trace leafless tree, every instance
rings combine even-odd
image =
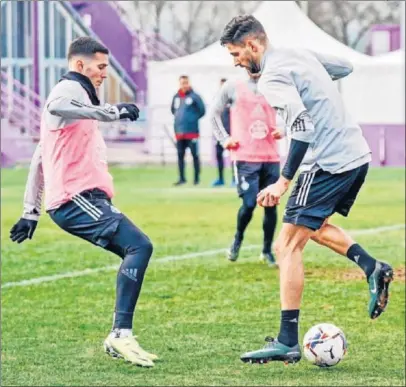
[[[374,24],[399,23],[400,17],[400,9],[398,1],[348,1],[344,0],[336,1],[318,1],[312,0],[307,2],[307,12],[310,19],[321,28],[335,38],[350,47],[357,49],[360,42],[366,35]],[[299,1],[299,5],[304,5]]]
[[[199,50],[216,41],[219,37],[225,24],[229,21],[231,15],[235,15],[243,13],[252,13],[259,5],[262,1],[175,1],[157,0],[153,1],[137,0],[131,1],[120,1],[119,3],[127,17],[127,21],[134,27],[146,33],[157,32],[161,34],[165,39],[170,41],[189,53]]]

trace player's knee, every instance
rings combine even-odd
[[[256,206],[256,197],[253,195],[245,195],[243,199],[243,205],[246,210],[246,211],[250,211],[253,212]]]
[[[300,253],[303,249],[308,239],[301,237],[300,233],[291,235],[292,234],[283,235],[285,234],[281,234],[277,239],[273,247],[274,251],[278,258],[278,260],[287,259],[292,259],[297,256],[297,253]]]
[[[145,236],[141,237],[143,238],[136,238],[131,245],[128,250],[127,254],[132,255],[136,255],[141,256],[145,259],[149,261],[150,257],[152,256],[153,250],[153,245],[149,238]]]
[[[148,239],[141,245],[141,248],[146,256],[148,256],[148,260],[152,255],[153,251],[153,246],[152,242]]]

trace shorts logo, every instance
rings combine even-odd
[[[242,181],[240,186],[243,191],[247,191],[248,190],[250,186],[248,182],[244,179],[246,178],[244,177],[241,178]]]

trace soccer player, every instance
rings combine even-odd
[[[281,360],[287,362],[300,361],[301,351],[298,342],[299,312],[304,283],[302,252],[309,239],[329,248],[355,262],[365,273],[369,286],[370,299],[368,310],[370,318],[375,319],[385,310],[388,300],[388,287],[393,278],[393,270],[388,264],[378,261],[348,235],[345,231],[329,222],[329,217],[335,213],[347,216],[365,180],[371,158],[371,152],[359,126],[351,118],[345,108],[338,90],[332,80],[341,78],[352,72],[351,64],[338,58],[316,54],[303,49],[276,48],[272,46],[261,23],[252,16],[237,16],[226,25],[221,38],[221,44],[227,47],[234,60],[235,65],[247,68],[251,73],[261,73],[258,88],[272,107],[285,119],[287,134],[291,141],[286,161],[278,181],[261,191],[257,198],[257,203],[265,208],[277,206],[281,198],[286,192],[300,166],[300,173],[287,203],[283,220],[283,225],[274,247],[280,271],[281,323],[277,339],[270,338],[263,349],[242,354],[241,361],[263,363],[269,360]]]
[[[248,80],[242,81],[227,81],[216,96],[211,111],[211,119],[215,136],[221,145],[231,152],[238,194],[242,201],[237,217],[237,228],[233,242],[227,254],[229,261],[237,261],[243,240],[245,231],[252,218],[256,203],[257,194],[264,188],[278,180],[280,171],[280,161],[277,144],[273,136],[276,131],[276,117],[275,110],[271,108],[265,99],[258,91],[258,84],[259,74],[252,74],[248,71]],[[264,208],[263,229],[263,246],[260,259],[272,266],[276,264],[272,251],[272,245],[277,219],[277,211],[275,206]],[[221,113],[229,102],[231,106],[230,110],[231,126],[231,136],[222,124]]]
[[[123,358],[134,364],[151,368],[158,357],[142,349],[132,333],[133,315],[145,274],[153,249],[152,243],[146,235],[111,203],[114,192],[112,176],[108,172],[105,142],[98,128],[98,121],[110,122],[122,119],[138,120],[139,110],[133,103],[122,103],[114,106],[107,104],[101,107],[96,91],[106,78],[109,61],[107,48],[90,37],[80,37],[70,44],[68,55],[69,71],[51,91],[43,109],[40,137],[40,141],[31,162],[24,198],[24,208],[22,218],[12,227],[10,234],[11,240],[19,243],[32,238],[40,216],[42,196],[45,190],[45,209],[53,221],[66,232],[86,240],[95,245],[117,254],[122,260],[117,277],[115,313],[112,330],[104,342],[105,351],[111,356]]]

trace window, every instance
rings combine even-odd
[[[59,12],[57,8],[55,9],[54,24],[54,52],[56,58],[65,58],[67,52],[66,21],[64,16]]]
[[[8,25],[7,20],[7,7],[11,5],[11,3],[6,3],[1,5],[1,57],[4,58],[8,56],[7,51],[8,47],[7,40],[8,40],[7,33],[7,29]]]
[[[45,86],[45,95],[48,96],[50,92],[50,69],[46,67],[44,76]]]
[[[12,42],[11,53],[9,47],[9,54],[14,58],[26,58],[32,56],[31,43],[31,39],[32,34],[31,29],[31,9],[32,5],[31,2],[20,1],[10,3],[11,11],[11,26]],[[7,21],[5,24],[7,29]]]
[[[51,45],[50,36],[50,9],[51,5],[53,8],[53,3],[48,2],[50,1],[45,1],[43,2],[44,6],[44,53],[46,58],[50,58],[51,54],[50,49]]]

